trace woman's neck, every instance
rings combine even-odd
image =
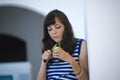
[[[60,47],[61,42],[57,42],[57,43]]]

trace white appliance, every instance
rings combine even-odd
[[[13,62],[9,63],[0,63],[0,80],[32,80],[32,71],[30,62]]]

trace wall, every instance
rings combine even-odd
[[[9,6],[2,6],[4,7],[0,7],[0,33],[5,34],[9,34],[7,35],[13,36],[20,39],[24,41],[26,45],[27,58],[28,62],[30,62],[32,66],[32,74],[33,80],[36,80],[36,77],[40,64],[41,57],[40,59],[41,54],[39,53],[41,53],[42,37],[43,30],[42,25],[43,25],[44,17],[42,14],[38,13],[35,12],[27,9],[17,7]],[[16,57],[15,54],[14,57]],[[7,55],[6,57],[8,57]]]
[[[118,0],[87,0],[86,3],[86,12],[87,16],[86,20],[87,24],[87,34],[89,58],[90,76],[90,80],[120,80],[120,61],[119,63],[120,55],[120,47],[119,49],[120,43],[120,35],[119,37],[120,31],[120,4],[119,6],[120,1]]]

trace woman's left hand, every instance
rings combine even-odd
[[[70,60],[71,58],[72,60],[72,56],[67,52],[62,49],[56,49],[53,53],[53,57],[56,58],[58,58],[64,61],[65,61],[69,62]]]

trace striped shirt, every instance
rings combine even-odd
[[[71,64],[65,61],[60,61],[59,59],[55,58],[54,58],[51,65],[48,66],[47,71],[47,80],[77,80],[77,78],[73,70],[71,65],[69,65]],[[81,40],[78,40],[76,48],[74,51],[74,55],[73,53],[72,56],[78,63],[79,61],[79,55],[81,47],[81,42],[82,44],[83,39],[79,39]]]

